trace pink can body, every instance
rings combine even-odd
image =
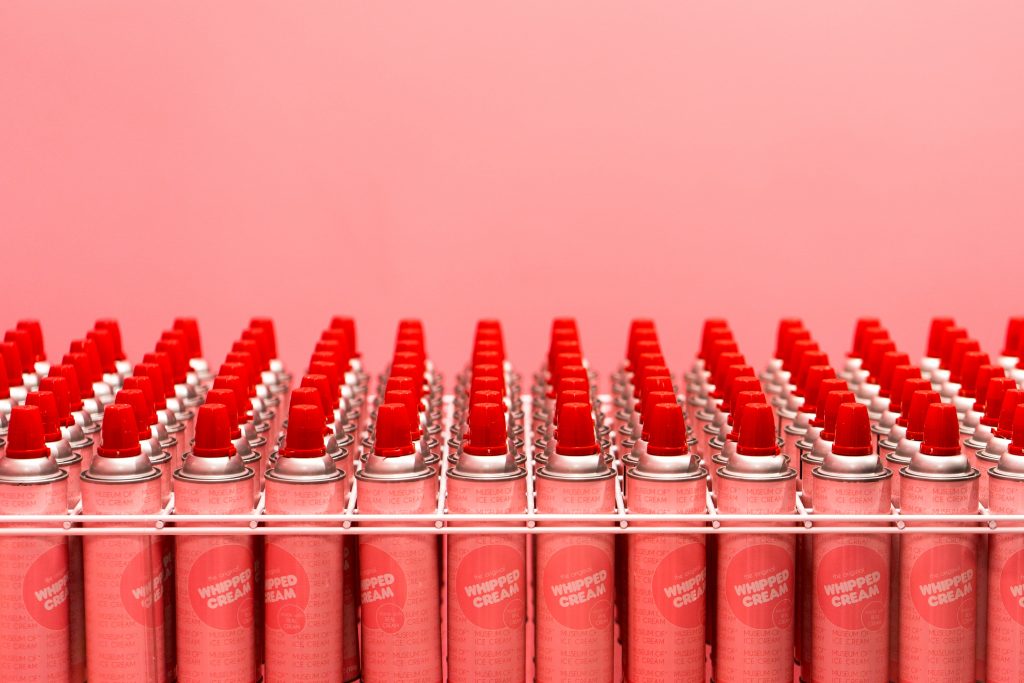
[[[536,540],[536,678],[538,683],[610,683],[614,675],[614,534],[539,534]],[[615,479],[612,472],[602,479],[573,480],[536,477],[537,511],[562,514],[585,513],[609,513],[615,509]]]
[[[789,534],[762,535],[724,534],[718,538],[715,680],[719,683],[736,683],[750,681],[769,683],[789,683],[793,676],[795,569],[795,537]],[[795,511],[796,477],[771,481],[741,480],[720,476],[718,506],[721,513],[766,514],[791,514]]]
[[[0,678],[11,683],[32,683],[46,681],[67,681],[70,677],[70,584],[68,540],[60,536],[1,536],[0,541],[0,581],[4,594],[0,599]],[[67,478],[43,484],[31,485],[0,484],[0,517],[11,514],[64,515],[67,511]]]
[[[900,571],[899,680],[903,683],[965,683],[975,680],[975,654],[978,587],[977,537],[969,534],[909,534],[902,536],[900,547]],[[907,514],[975,514],[978,509],[978,478],[955,481],[927,480],[904,476],[901,485],[902,513]]]
[[[359,560],[362,636],[362,680],[368,683],[439,683],[442,677],[438,554],[436,537],[430,534],[402,535],[369,535],[361,535]],[[359,479],[360,512],[368,514],[430,513],[435,509],[438,490],[438,477],[433,475],[417,479],[389,481]]]
[[[265,682],[270,683],[289,683],[293,681],[324,683],[340,683],[343,679],[342,636],[343,632],[342,599],[342,535],[310,535],[284,536],[276,535],[266,538],[264,586],[265,606]],[[270,514],[340,514],[344,509],[344,480],[309,483],[288,483],[268,478],[266,482],[266,511]]]
[[[360,662],[359,631],[358,611],[359,607],[359,578],[358,559],[359,539],[355,536],[344,536],[342,548],[343,568],[342,582],[343,600],[343,626],[342,641],[343,655],[343,681],[350,682],[359,679],[361,671]]]
[[[1015,683],[1024,680],[1024,530],[1022,533],[995,534],[990,537],[990,546],[988,592],[986,679],[990,683]],[[1024,510],[1024,480],[991,477],[989,490],[991,512],[997,514],[1021,514]],[[1016,524],[1001,522],[1000,525],[1020,526]]]
[[[811,584],[812,610],[811,648],[812,673],[801,677],[814,683],[879,683],[889,680],[889,622],[891,542],[887,534],[821,534],[813,537],[813,575],[804,575]],[[870,481],[846,481],[821,477],[816,480],[815,512],[822,514],[888,514],[891,500],[890,478]],[[820,527],[837,523],[819,522]]]
[[[82,538],[78,536],[69,536],[67,540],[70,584],[70,594],[68,600],[70,631],[70,683],[81,683],[85,680],[86,670],[85,617],[84,596],[84,581],[82,563]],[[83,462],[79,461],[62,467],[68,474],[68,489],[67,506],[69,511],[76,507],[81,498],[80,476]]]
[[[698,683],[705,681],[706,636],[705,632],[707,577],[705,536],[701,534],[630,534],[628,538],[628,619],[631,629],[625,645],[627,683],[663,683],[667,681]],[[634,476],[630,483],[630,511],[639,513],[703,514],[706,510],[706,481],[703,477],[691,480],[668,481]],[[637,526],[664,525],[646,522]]]
[[[83,538],[84,553],[87,664],[88,680],[109,683],[158,683],[166,680],[164,618],[164,597],[167,587],[163,563],[162,537],[102,535]],[[101,483],[83,478],[81,484],[84,514],[158,514],[161,509],[161,482],[157,476],[144,481],[119,483]]]
[[[253,537],[244,535],[200,536],[181,535],[176,539],[175,560],[178,661],[178,680],[182,683],[251,683],[257,679],[255,645],[255,604],[260,597],[256,589]],[[249,514],[252,510],[252,477],[227,481],[198,482],[177,478],[175,482],[175,510],[181,514]],[[179,521],[178,526],[203,525]]]
[[[526,637],[526,536],[521,534],[457,534],[449,537],[447,544],[447,646],[448,680],[454,683],[489,681],[493,683],[521,683],[525,681]],[[526,476],[497,481],[475,480],[451,476],[447,480],[448,508],[451,513],[522,514],[526,507]]]

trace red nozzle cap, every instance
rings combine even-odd
[[[332,329],[341,330],[346,333],[353,355],[358,356],[358,350],[355,321],[353,317],[334,316],[329,324]]]
[[[303,405],[314,405],[318,407],[323,411],[322,404],[322,398],[319,390],[313,386],[302,386],[292,391],[290,395],[290,406]],[[325,415],[325,422],[328,420]]]
[[[319,360],[315,360],[310,363],[306,374],[314,374],[323,375],[327,377],[330,383],[331,389],[332,400],[336,400],[341,394],[340,386],[339,369],[337,363]]]
[[[906,381],[902,390],[901,407],[901,414],[896,423],[905,427],[909,425],[911,400],[914,393],[921,391],[931,391],[931,384],[928,380],[921,378],[911,378]]]
[[[927,356],[933,358],[939,358],[941,353],[942,337],[946,330],[955,326],[955,322],[952,318],[942,317],[937,317],[932,319],[930,326],[927,348]]]
[[[336,399],[332,393],[329,379],[326,375],[316,374],[307,374],[301,379],[300,388],[308,388],[317,391],[319,397],[318,402],[325,414],[325,421],[332,421],[334,410],[336,406]]]
[[[276,359],[278,357],[277,352],[276,336],[272,319],[264,317],[259,317],[250,319],[249,327],[254,328],[263,329],[267,334],[269,341],[269,347],[271,351],[272,357]]]
[[[484,364],[493,365],[501,365],[503,362],[503,358],[497,351],[479,348],[472,353],[472,365],[479,365]]]
[[[911,397],[909,407],[909,414],[906,432],[906,438],[918,441],[923,441],[925,434],[927,413],[930,405],[941,402],[940,396],[937,392],[929,390],[915,391]]]
[[[175,394],[172,363],[170,355],[164,352],[156,351],[157,352],[148,353],[143,356],[143,362],[149,364],[156,364],[160,369],[162,374],[165,397],[173,397]]]
[[[57,399],[52,391],[41,391],[29,393],[26,399],[26,404],[38,407],[42,416],[44,439],[46,443],[58,441],[62,438],[58,421],[59,419]]]
[[[782,358],[785,351],[785,348],[788,343],[788,338],[794,331],[803,329],[803,323],[801,319],[797,318],[784,318],[780,320],[777,330],[776,347],[774,358]]]
[[[15,406],[11,409],[8,427],[8,441],[5,452],[7,458],[22,459],[49,458],[50,450],[46,443],[43,413],[41,409],[34,405]]]
[[[390,457],[408,455],[415,452],[415,447],[412,440],[409,415],[405,403],[385,403],[378,407],[375,434],[374,453],[379,456]]]
[[[780,336],[775,358],[783,361],[783,365],[788,362],[792,352],[792,346],[798,341],[811,339],[811,333],[801,326],[787,328],[784,332],[780,330]]]
[[[407,391],[415,395],[419,393],[419,387],[413,379],[407,376],[396,375],[388,377],[385,387],[385,394],[389,391]],[[477,383],[485,381],[488,382],[501,382],[495,377],[476,376]],[[417,410],[423,410],[422,405]]]
[[[67,382],[69,394],[69,410],[76,411],[83,409],[83,403],[80,391],[80,384],[76,368],[71,364],[57,364],[50,367],[48,378],[64,378]]]
[[[925,421],[924,434],[920,449],[921,453],[930,455],[951,456],[960,454],[962,451],[959,439],[959,422],[955,406],[951,404],[933,403],[928,406]]]
[[[762,387],[760,382],[756,377],[750,376],[740,376],[734,380],[730,389],[730,394],[721,406],[723,412],[728,412],[731,420],[735,412],[734,408],[736,405],[737,397],[740,393],[745,391],[750,392],[762,393]],[[757,402],[764,402],[762,399]]]
[[[259,374],[262,369],[266,369],[267,366],[262,363],[263,350],[255,340],[242,338],[232,343],[232,352],[243,353],[248,353],[252,359],[251,362],[253,369],[253,379],[257,384],[260,378]]]
[[[16,328],[27,331],[30,335],[32,340],[34,356],[34,361],[45,361],[46,357],[43,337],[41,325],[38,320],[22,320],[17,323]]]
[[[791,373],[791,382],[795,384],[795,380],[799,377],[801,369],[801,364],[806,353],[819,350],[818,343],[810,339],[803,339],[797,341],[791,346],[789,359],[785,361],[784,365]]]
[[[122,387],[123,390],[136,390],[140,391],[144,394],[146,405],[148,409],[144,416],[150,425],[154,425],[158,423],[154,402],[154,395],[152,382],[148,376],[132,376],[124,379]]]
[[[102,381],[103,371],[98,348],[96,344],[93,340],[87,338],[83,340],[75,340],[70,343],[70,350],[73,352],[80,352],[85,354],[88,362],[87,367],[89,373],[89,377],[92,382]]]
[[[137,439],[141,441],[147,440],[151,437],[150,424],[147,417],[152,408],[146,404],[145,396],[143,392],[139,390],[123,389],[117,393],[114,404],[130,405],[133,411],[133,415],[136,420],[136,433]]]
[[[562,406],[568,403],[590,403],[590,396],[588,391],[570,390],[559,394],[556,398],[555,404],[554,423],[557,425]]]
[[[409,426],[411,438],[415,439],[419,439],[421,435],[418,416],[419,414],[419,401],[418,397],[414,392],[406,390],[391,390],[385,392],[385,403],[401,403],[406,407],[407,415],[411,417]]]
[[[834,441],[836,436],[839,408],[843,404],[855,402],[855,395],[845,387],[841,389],[831,391],[825,394],[824,405],[824,414],[822,420],[822,425],[821,438],[827,441]]]
[[[678,399],[673,392],[653,391],[645,395],[642,404],[642,409],[640,415],[642,427],[642,439],[650,441],[649,424],[649,412],[656,405],[663,403],[678,403]]]
[[[593,412],[589,403],[575,402],[573,403],[564,403],[561,407],[558,414],[558,425],[556,435],[556,453],[563,455],[590,455],[599,453],[599,448],[596,438],[595,424]]]
[[[311,404],[297,404],[293,402],[290,407],[284,445],[279,454],[285,457],[320,457],[326,454],[324,439],[324,414],[319,405]]]
[[[819,383],[815,405],[815,418],[812,422],[813,426],[825,429],[826,425],[827,400],[829,395],[834,392],[841,391],[848,391],[849,387],[845,380],[833,377],[824,379]]]
[[[500,392],[493,390],[478,390],[471,393],[469,404],[470,410],[476,405],[480,403],[494,403],[500,405],[504,412],[505,408]]]
[[[244,415],[239,415],[238,409],[239,407],[238,398],[234,390],[223,388],[214,388],[207,393],[206,400],[206,404],[217,404],[226,407],[230,428],[230,439],[236,439],[241,438],[241,430],[239,425],[244,421]]]
[[[104,412],[101,435],[101,442],[97,449],[97,455],[113,458],[137,456],[141,454],[138,426],[132,406],[126,403],[115,403],[108,406]]]
[[[738,343],[731,339],[721,339],[712,343],[708,356],[705,360],[705,364],[712,377],[716,376],[718,366],[720,357],[724,354],[731,353],[739,353]],[[664,364],[663,360],[660,364]]]
[[[707,359],[715,341],[721,340],[732,339],[732,333],[726,320],[721,318],[707,318],[703,324],[698,357],[705,360]]]
[[[674,390],[671,378],[666,372],[665,374],[649,375],[644,378],[641,392],[639,393],[640,399],[635,406],[642,412],[642,403],[645,396],[652,392],[673,392]],[[590,386],[574,386],[569,388],[585,390]],[[560,392],[562,387],[560,383]],[[563,383],[568,379],[566,378]]]
[[[892,379],[890,386],[890,397],[889,410],[894,413],[900,413],[902,409],[903,392],[907,381],[914,379],[921,379],[920,367],[910,364],[902,364],[894,367]]]
[[[852,349],[848,355],[853,358],[863,358],[864,346],[864,335],[866,330],[873,327],[877,327],[881,328],[881,324],[879,318],[860,318],[856,321]]]
[[[759,390],[752,391],[742,391],[737,393],[733,400],[733,405],[729,420],[732,428],[726,439],[734,442],[738,442],[741,429],[744,418],[747,405],[765,403],[765,397],[763,392]]]
[[[891,396],[891,391],[894,372],[897,366],[910,364],[910,359],[908,354],[894,351],[890,351],[882,355],[881,367],[878,378],[880,387],[880,395],[887,397]]]
[[[99,329],[86,332],[87,339],[91,340],[96,346],[100,362],[100,367],[104,373],[116,373],[116,357],[114,341],[111,334],[108,330]]]
[[[6,363],[2,354],[0,354],[0,399],[5,399],[10,397],[10,385],[6,367]]]
[[[328,342],[334,342],[337,346],[340,366],[347,370],[350,368],[350,360],[355,353],[353,348],[352,343],[347,334],[343,329],[338,329],[332,328],[322,332],[321,337],[321,341]]]
[[[962,338],[955,341],[952,348],[949,368],[950,372],[950,381],[958,383],[962,382],[962,370],[964,357],[966,353],[974,351],[980,351],[980,344],[975,340],[968,338]]]
[[[867,456],[874,453],[870,428],[870,420],[866,406],[853,402],[840,404],[837,412],[835,437],[832,449],[833,454],[845,456]]]
[[[493,391],[497,393],[499,397],[498,403],[501,401],[503,386],[503,381],[499,378],[487,376],[473,376],[470,386],[470,396],[482,391]],[[561,380],[559,386],[561,387],[563,382],[567,380]],[[571,382],[577,382],[574,378]],[[578,388],[573,385],[572,388]]]
[[[233,430],[230,408],[222,403],[207,402],[199,407],[196,418],[194,444],[191,452],[191,456],[212,458],[217,457],[229,457],[235,454],[236,450],[232,442]]]
[[[1024,390],[1020,390],[1011,388],[1005,392],[1003,396],[998,427],[993,434],[999,438],[1010,439],[1012,435],[1014,414],[1017,406],[1024,401]]]
[[[164,338],[157,342],[156,346],[156,350],[168,354],[170,359],[173,379],[173,384],[183,384],[187,381],[188,365],[184,346],[180,340]]]
[[[478,403],[471,408],[468,419],[469,431],[469,440],[463,444],[463,451],[468,454],[481,456],[504,455],[508,453],[508,433],[502,405],[495,403]]]
[[[17,349],[22,367],[32,370],[34,362],[34,352],[32,339],[31,335],[27,331],[19,329],[7,330],[4,337],[4,341],[13,343]]]
[[[810,366],[807,371],[805,381],[805,389],[803,390],[804,402],[800,407],[800,411],[805,413],[812,414],[816,413],[818,404],[819,394],[822,382],[827,379],[833,379],[836,377],[834,369],[827,364]]]
[[[977,398],[973,406],[973,410],[979,412],[984,413],[988,388],[992,379],[999,377],[1005,377],[1005,371],[1001,366],[990,364],[986,364],[979,367],[975,381],[975,394]]]
[[[734,364],[725,368],[724,375],[722,381],[721,392],[717,391],[717,385],[715,393],[719,393],[724,402],[727,402],[728,397],[731,395],[732,387],[738,377],[756,377],[756,372],[752,366],[744,364]]]
[[[149,379],[153,399],[154,409],[158,410],[162,410],[166,409],[166,393],[164,383],[164,376],[160,366],[154,363],[140,363],[135,366],[133,370],[133,375],[137,377],[145,377]]]
[[[714,370],[711,374],[711,381],[715,386],[715,390],[714,394],[716,398],[722,398],[721,392],[725,385],[728,368],[734,365],[747,365],[745,355],[737,352],[727,352],[719,355],[716,361]]]
[[[1007,391],[1014,389],[1016,385],[1013,379],[1004,376],[1002,377],[994,377],[989,382],[985,400],[985,411],[980,423],[990,427],[997,427],[998,425],[1004,398]]]
[[[8,383],[12,386],[22,386],[24,381],[22,374],[22,365],[19,351],[16,344],[11,341],[0,342],[0,356],[2,356],[5,364]]]
[[[173,328],[184,332],[188,351],[189,358],[202,358],[202,349],[201,338],[198,323],[195,318],[176,318],[173,323]]]
[[[1012,436],[1012,440],[1008,447],[1008,451],[1016,455],[1020,455],[1024,454],[1024,404],[1018,404],[1014,412]]]
[[[939,358],[941,367],[948,369],[952,358],[953,346],[957,340],[967,338],[968,334],[967,329],[960,327],[949,327],[944,330],[941,337],[940,352]]]
[[[254,341],[259,347],[260,353],[261,366],[265,368],[269,367],[270,360],[273,360],[272,349],[269,336],[265,330],[258,328],[247,328],[241,332],[242,338],[250,341]]]
[[[40,390],[51,392],[55,396],[57,411],[57,419],[59,424],[63,426],[69,426],[73,424],[73,419],[70,413],[70,383],[63,376],[51,376],[40,378],[39,386]]]
[[[89,363],[88,358],[85,353],[77,352],[73,352],[64,355],[62,360],[63,364],[74,366],[76,378],[78,382],[80,394],[83,398],[92,398],[94,394],[90,372],[88,367]]]
[[[222,372],[215,379],[213,385],[213,389],[227,389],[234,392],[239,421],[246,421],[248,418],[248,414],[252,409],[249,398],[247,386],[243,378],[234,374],[225,374],[222,366]]]
[[[961,374],[961,387],[959,391],[960,395],[966,397],[975,397],[978,377],[980,368],[990,363],[990,359],[987,353],[979,351],[969,351],[964,354],[962,361]]]
[[[566,391],[579,391],[589,395],[589,389],[590,389],[588,380],[578,377],[562,377],[559,381],[556,395],[563,393]]]
[[[737,443],[737,453],[745,455],[777,455],[780,451],[777,443],[776,426],[776,418],[772,407],[766,403],[749,403],[744,406],[743,410],[742,425],[739,431],[739,439]]]
[[[255,395],[255,385],[259,383],[260,379],[260,371],[258,367],[258,362],[255,356],[248,351],[232,351],[225,355],[225,363],[237,363],[242,365],[245,369],[243,376],[248,382],[250,389],[250,395]]]
[[[101,319],[96,321],[94,328],[107,330],[111,333],[114,343],[116,360],[125,360],[126,356],[123,348],[123,344],[121,332],[118,321],[114,319]]]
[[[1004,348],[1001,355],[1009,357],[1019,357],[1019,353],[1024,343],[1024,317],[1011,317],[1008,322]]]
[[[870,372],[869,381],[876,384],[880,383],[879,375],[881,370],[882,359],[886,353],[898,351],[895,344],[891,339],[875,339],[869,346],[867,352],[867,356],[864,360],[863,365]]]
[[[686,443],[686,428],[682,408],[675,402],[668,403],[658,403],[649,407],[645,422],[649,432],[648,445],[647,450],[649,454],[660,456],[678,456],[685,455],[688,451]]]
[[[817,366],[829,366],[829,360],[827,354],[819,350],[805,351],[802,357],[798,363],[799,369],[799,373],[792,379],[797,388],[796,393],[802,397],[808,388],[808,376],[811,368]]]

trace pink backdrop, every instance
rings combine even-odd
[[[502,317],[514,360],[525,369],[536,367],[552,315],[573,313],[580,319],[585,352],[603,370],[621,355],[629,316],[655,315],[670,362],[679,368],[693,353],[702,316],[730,317],[743,350],[759,365],[770,351],[777,317],[800,313],[829,351],[846,351],[856,314],[878,314],[912,355],[920,355],[928,314],[954,314],[994,353],[1008,314],[1021,313],[1019,275],[1024,213],[1024,2],[679,2],[178,2],[5,0],[0,6],[0,219],[5,245],[3,327],[22,316],[42,317],[52,355],[101,314],[121,317],[130,354],[146,351],[173,315],[186,312],[201,318],[208,356],[216,362],[251,313],[276,316],[285,356],[298,365],[332,312],[357,315],[363,349],[376,369],[387,352],[398,316],[422,316],[431,353],[449,371],[467,356],[474,317]]]

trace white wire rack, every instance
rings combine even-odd
[[[344,514],[286,515],[265,513],[263,493],[250,514],[230,515],[190,515],[175,513],[173,493],[161,513],[150,515],[84,515],[80,503],[65,515],[0,515],[0,536],[197,535],[288,535],[525,534],[530,535],[596,533],[621,534],[905,534],[987,534],[1024,533],[1024,514],[994,514],[980,505],[976,515],[904,515],[894,508],[889,514],[837,515],[814,514],[797,494],[793,514],[765,515],[720,513],[715,505],[714,493],[708,490],[706,512],[699,514],[642,514],[629,511],[623,495],[623,475],[620,469],[616,479],[615,511],[602,514],[561,514],[536,512],[534,483],[535,467],[531,438],[526,438],[526,512],[519,514],[457,514],[446,511],[448,459],[443,456],[439,466],[439,493],[435,511],[427,514],[365,514],[358,511],[358,482],[354,480]],[[526,437],[532,434],[530,397],[523,395]],[[451,397],[445,397],[446,422],[451,416]],[[658,526],[644,525],[656,521]]]

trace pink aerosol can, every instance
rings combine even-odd
[[[908,533],[900,544],[900,595],[899,680],[903,683],[964,683],[975,679],[975,651],[978,586],[976,536],[968,534]],[[952,404],[931,403],[928,407],[922,443],[909,464],[901,469],[901,511],[905,514],[975,514],[978,510],[978,474],[961,451],[956,410]],[[911,522],[907,525],[937,525],[933,522]]]
[[[343,599],[339,580],[342,575],[342,537],[338,535],[273,535],[266,540],[264,585],[265,607],[265,682],[270,683],[287,683],[300,680],[322,683],[339,683],[343,682]],[[341,514],[345,506],[344,475],[326,451],[324,438],[325,418],[320,405],[295,405],[294,400],[289,412],[287,436],[273,467],[266,473],[266,511],[270,514]]]
[[[0,602],[0,659],[3,663],[2,680],[17,683],[70,680],[70,639],[68,542],[60,536],[1,536],[0,541],[0,585],[4,586],[5,596]],[[6,455],[0,461],[0,519],[9,514],[64,515],[67,511],[67,473],[60,469],[45,439],[43,415],[39,406],[13,406],[10,416]]]
[[[391,683],[399,680],[411,683],[439,683],[442,678],[438,555],[436,538],[427,534],[367,534],[361,536],[359,558],[362,636],[362,680],[368,683]],[[435,510],[438,491],[438,478],[411,440],[411,419],[404,404],[384,404],[378,408],[373,452],[368,455],[363,469],[357,473],[360,514],[404,514],[429,513]]]
[[[262,596],[257,595],[252,536],[226,534],[222,535],[181,535],[175,543],[178,664],[178,680],[184,683],[251,683],[256,680],[255,602]],[[178,514],[244,514],[252,512],[252,471],[245,467],[232,442],[233,406],[210,402],[199,407],[197,411],[194,446],[175,475],[175,509]],[[181,521],[179,526],[202,525]]]
[[[1009,683],[1024,680],[1024,533],[993,534],[990,539],[987,633],[987,680],[991,683]],[[1024,404],[1015,408],[1012,440],[996,466],[986,472],[989,479],[989,511],[995,514],[1024,514]],[[1021,526],[1010,522],[1009,526]]]
[[[805,578],[811,582],[813,610],[810,642],[813,666],[810,677],[803,673],[801,677],[814,683],[828,683],[841,680],[850,683],[881,683],[888,680],[889,658],[889,618],[891,541],[885,534],[822,534],[813,539],[813,575]],[[857,403],[844,403],[838,409],[835,439],[822,464],[813,470],[816,514],[889,514],[892,473],[886,469],[874,449],[867,407]],[[829,522],[818,522],[820,526],[835,525]]]
[[[152,536],[97,535],[84,538],[84,559],[87,661],[88,680],[116,683],[161,683],[166,680],[164,621],[164,571],[161,538]],[[141,450],[134,410],[128,404],[113,404],[105,409],[101,442],[88,470],[81,474],[83,512],[88,515],[126,514],[158,514],[161,509],[161,490],[160,473]]]
[[[720,536],[718,543],[715,680],[721,683],[734,683],[755,680],[767,683],[789,683],[793,675],[795,572],[795,537],[788,534],[730,534]],[[730,455],[728,464],[719,470],[718,509],[723,513],[760,514],[791,514],[795,512],[796,474],[777,444],[775,417],[770,405],[753,403],[745,405],[735,452]]]
[[[705,635],[707,572],[704,535],[700,534],[633,534],[628,537],[627,586],[630,631],[625,643],[626,679],[629,683],[652,683],[666,681],[701,683],[705,680]],[[700,514],[706,512],[706,472],[699,460],[688,452],[683,409],[673,401],[649,406],[645,420],[650,438],[635,467],[628,471],[631,512],[645,514]],[[665,523],[637,523],[643,527]]]
[[[615,598],[614,558],[614,539],[612,534],[560,534],[541,534],[536,540],[536,674],[538,683],[611,683],[614,673],[613,615]],[[615,476],[597,442],[592,407],[586,403],[565,403],[561,408],[549,460],[537,471],[537,509],[543,513],[576,514],[611,513],[615,508]]]
[[[447,644],[448,680],[454,683],[469,683],[486,680],[495,683],[521,683],[525,682],[527,569],[526,564],[526,537],[521,534],[480,533],[451,535],[447,544]],[[496,403],[479,403],[472,406],[468,419],[469,433],[462,443],[456,465],[447,475],[447,508],[450,513],[521,514],[526,510],[526,471],[516,464],[516,452],[510,448],[504,406]]]

